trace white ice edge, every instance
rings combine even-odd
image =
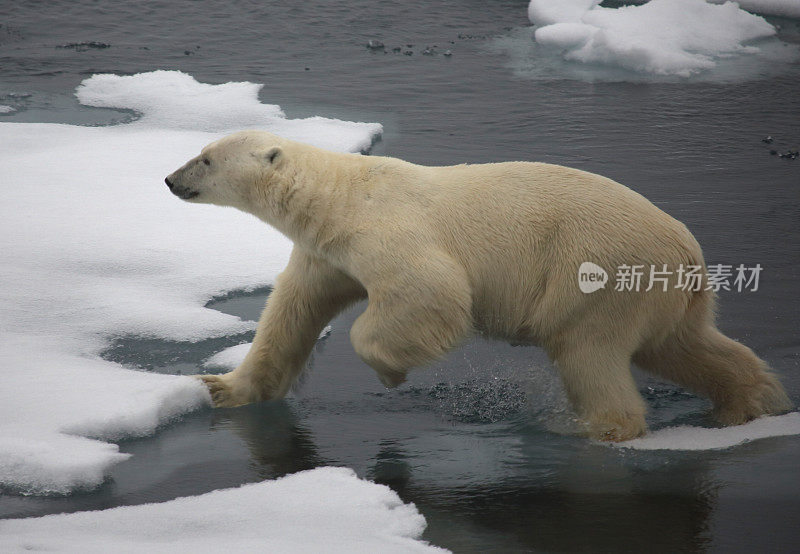
[[[760,439],[800,434],[800,412],[793,412],[786,415],[761,417],[746,424],[721,428],[705,428],[689,426],[681,426],[664,428],[650,433],[644,437],[616,444],[617,447],[644,450],[713,450],[724,449]]]
[[[112,466],[128,457],[106,441],[152,434],[160,424],[209,403],[207,392],[192,378],[133,371],[98,357],[112,336],[140,336],[190,342],[252,330],[254,324],[203,306],[212,297],[225,291],[270,285],[288,260],[291,242],[265,224],[234,210],[185,203],[170,194],[162,179],[210,142],[239,128],[262,128],[337,151],[358,151],[368,147],[381,131],[381,125],[320,118],[287,119],[278,106],[260,104],[257,95],[260,85],[250,83],[204,84],[181,72],[158,71],[130,76],[94,75],[78,87],[79,100],[88,105],[135,109],[143,117],[132,124],[108,127],[88,127],[54,124],[0,123],[3,203],[0,215],[0,360],[5,384],[0,389],[0,486],[31,494],[64,493],[99,485]]]
[[[24,519],[0,520],[0,543],[5,551],[58,551],[90,553],[125,552],[310,552],[365,553],[446,552],[419,540],[427,522],[413,504],[406,504],[388,487],[358,479],[352,469],[325,467],[298,473],[282,478],[160,503]]]
[[[205,368],[222,368],[232,370],[241,364],[253,343],[244,343],[229,347],[213,355],[203,362],[202,366]],[[321,332],[318,339],[322,339],[330,335],[332,328],[329,324]]]

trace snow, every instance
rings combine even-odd
[[[244,359],[253,343],[245,343],[229,347],[215,354],[206,360],[202,364],[204,368],[217,368],[231,370],[237,367]]]
[[[704,428],[688,426],[671,427],[658,430],[643,437],[618,444],[619,447],[646,450],[711,450],[727,448],[755,440],[766,438],[800,434],[800,412],[793,412],[779,416],[770,416],[762,417],[743,425],[720,428]]]
[[[760,49],[747,43],[775,35],[776,29],[762,18],[742,10],[733,2],[716,5],[700,0],[652,0],[644,5],[609,8],[600,7],[592,0],[531,0],[528,10],[529,20],[537,26],[534,36],[537,43],[545,48],[558,49],[566,60],[590,64],[601,64],[647,74],[688,77],[699,72],[712,69],[723,59],[739,55],[757,54]]]
[[[540,25],[551,25],[556,23],[579,22],[584,14],[589,10],[594,8],[600,4],[600,0],[532,0],[528,7],[528,18],[533,24]]]
[[[0,114],[11,113],[17,110],[11,106],[5,105],[4,105],[0,105]]]
[[[215,354],[203,362],[203,367],[207,369],[211,368],[216,369],[222,369],[231,370],[236,368],[244,359],[253,343],[245,343],[226,348]],[[331,332],[332,328],[329,324],[320,332],[319,339],[327,337]]]
[[[0,486],[28,494],[66,493],[99,485],[110,467],[128,457],[107,441],[151,434],[175,417],[209,404],[205,388],[191,378],[132,371],[98,357],[113,336],[157,337],[178,341],[193,341],[251,330],[254,324],[203,306],[211,297],[228,290],[270,285],[289,259],[290,241],[257,219],[231,209],[186,204],[169,193],[162,179],[210,142],[236,129],[256,126],[332,149],[357,151],[367,147],[381,130],[379,124],[354,123],[322,118],[287,120],[278,107],[258,103],[258,86],[250,83],[203,84],[180,72],[159,71],[129,76],[97,75],[85,80],[78,89],[79,100],[89,105],[135,109],[143,116],[131,124],[108,127],[87,127],[53,124],[0,123],[3,202],[0,229],[0,359],[5,381],[0,389]]]
[[[350,469],[326,467],[298,473],[276,480],[247,485],[234,489],[214,491],[200,496],[180,498],[165,503],[123,507],[99,511],[0,521],[0,540],[5,552],[36,550],[91,553],[124,552],[315,552],[367,553],[372,552],[445,552],[418,539],[427,523],[413,504],[405,504],[389,487],[359,480]]]
[[[366,151],[383,128],[378,124],[350,122],[316,116],[302,119],[288,119],[278,105],[261,104],[257,94],[264,85],[247,82],[232,82],[216,85],[199,83],[190,75],[177,71],[154,71],[130,76],[107,74],[95,75],[83,82],[76,90],[76,96],[82,104],[97,107],[131,109],[144,115],[136,124],[147,127],[164,127],[175,129],[228,133],[242,128],[264,128],[281,136],[331,150],[351,152]]]

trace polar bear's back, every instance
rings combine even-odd
[[[503,163],[427,168],[430,205],[424,211],[435,223],[434,227],[450,237],[449,242],[467,244],[468,250],[487,249],[517,257],[534,252],[537,264],[543,262],[541,252],[550,250],[561,258],[594,256],[611,263],[628,263],[651,260],[655,263],[661,257],[686,261],[698,258],[699,246],[684,225],[658,208],[638,193],[606,177],[575,169],[543,163],[507,162]]]
[[[426,168],[424,188],[431,194],[424,196],[429,205],[420,208],[428,228],[437,234],[437,241],[466,267],[470,275],[476,308],[481,313],[490,334],[507,335],[515,329],[540,326],[528,319],[532,310],[541,311],[543,304],[556,304],[556,309],[544,308],[552,325],[559,319],[552,314],[561,312],[566,317],[588,302],[598,301],[606,294],[602,291],[589,298],[579,291],[577,271],[583,262],[590,261],[604,267],[613,280],[617,267],[624,265],[661,266],[665,263],[673,272],[679,265],[704,265],[701,249],[685,226],[630,189],[610,179],[580,170],[545,163],[508,162],[504,163]],[[509,309],[509,305],[518,306],[519,312]]]

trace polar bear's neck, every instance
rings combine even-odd
[[[323,252],[343,246],[351,230],[343,223],[356,211],[361,198],[366,193],[370,162],[367,157],[354,154],[342,154],[306,147],[298,150],[292,148],[286,154],[286,164],[262,191],[261,208],[255,215],[280,231],[297,244],[314,251]]]

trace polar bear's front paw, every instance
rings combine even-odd
[[[234,407],[243,405],[249,403],[250,399],[236,390],[233,385],[234,379],[230,377],[230,373],[222,375],[196,375],[207,387],[211,396],[212,402],[214,407]]]

